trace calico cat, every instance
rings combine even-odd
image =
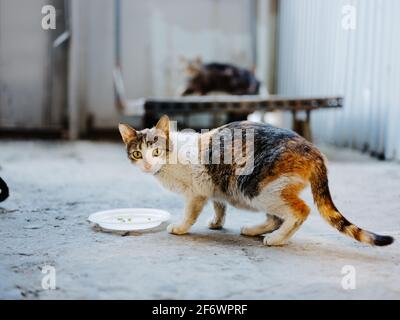
[[[212,200],[215,213],[209,224],[210,229],[221,229],[224,224],[227,204],[243,209],[266,213],[265,223],[241,228],[241,234],[248,236],[264,235],[264,244],[270,246],[283,246],[309,216],[310,209],[298,194],[310,184],[314,200],[323,218],[332,226],[344,234],[361,242],[377,246],[389,245],[395,240],[391,237],[375,234],[357,227],[346,219],[333,204],[329,189],[326,162],[324,157],[314,145],[292,131],[249,121],[231,123],[208,132],[199,133],[191,132],[175,132],[170,129],[170,123],[167,116],[163,116],[154,128],[138,131],[124,124],[119,124],[119,130],[126,147],[129,159],[142,170],[153,175],[167,188],[183,195],[186,201],[184,218],[180,223],[168,225],[168,231],[173,234],[180,235],[188,233],[207,202]]]
[[[2,202],[6,200],[9,196],[9,190],[7,185],[5,181],[0,177],[0,202]]]
[[[189,76],[185,88],[181,94],[182,96],[191,95],[205,95],[214,92],[221,92],[233,95],[255,95],[259,94],[260,87],[260,83],[255,76],[253,71],[238,67],[231,64],[219,63],[216,62],[212,63],[203,64],[199,58],[191,62],[187,62],[186,72]]]

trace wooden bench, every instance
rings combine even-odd
[[[341,108],[343,105],[343,97],[292,97],[272,96],[267,97],[251,96],[187,96],[189,97],[165,98],[151,98],[143,100],[144,106],[144,127],[152,126],[161,114],[166,114],[171,116],[180,115],[187,117],[194,114],[200,114],[204,113],[213,115],[213,127],[217,126],[216,120],[218,114],[224,113],[238,115],[244,118],[256,111],[266,112],[283,111],[290,111],[293,115],[293,129],[307,139],[312,141],[312,136],[310,124],[311,115],[311,111],[319,109]],[[305,112],[305,119],[298,119],[298,112]]]
[[[293,113],[293,129],[307,139],[312,142],[312,136],[310,123],[311,117],[311,111],[321,109],[342,108],[343,104],[343,97],[338,96],[326,97],[293,97],[277,96],[271,95],[266,97],[256,96],[234,96],[230,95],[200,96],[191,96],[168,98],[153,98],[130,100],[126,98],[124,84],[120,68],[116,67],[113,74],[115,97],[115,105],[120,114],[124,116],[139,116],[143,119],[142,127],[151,127],[163,113],[171,116],[182,115],[184,118],[184,125],[187,125],[189,116],[196,114],[209,114],[213,116],[212,128],[219,126],[217,120],[219,114],[227,114],[236,119],[245,119],[250,114],[256,111],[264,112],[287,111]],[[305,118],[300,120],[298,116],[299,112],[305,112]]]

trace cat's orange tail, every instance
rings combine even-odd
[[[389,245],[394,242],[394,238],[390,236],[379,235],[362,229],[348,221],[339,211],[335,206],[332,200],[328,184],[327,169],[323,161],[318,161],[310,178],[311,187],[314,200],[322,217],[332,226],[344,234],[361,242],[376,246],[384,246]]]

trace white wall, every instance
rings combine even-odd
[[[147,1],[135,0],[122,0],[122,63],[126,89],[128,98],[137,98],[155,95],[160,96],[174,94],[181,79],[179,56],[193,57],[200,56],[206,61],[215,60],[232,62],[249,67],[253,64],[251,48],[251,25],[250,2],[246,0],[204,0],[200,1],[176,0],[151,0]],[[112,81],[112,71],[114,60],[114,2],[107,0],[86,0],[77,2],[81,6],[80,15],[81,32],[79,38],[82,54],[78,68],[81,72],[83,81],[80,85],[82,97],[80,98],[81,108],[93,115],[95,128],[114,127],[118,120],[118,115],[115,110]]]
[[[276,35],[277,7],[277,0],[257,0],[257,7],[257,59],[256,63],[257,69],[257,75],[261,81],[265,83],[269,92],[274,94],[275,88],[275,76],[276,54],[276,43],[277,39]]]
[[[78,16],[76,25],[72,27],[78,53],[78,59],[72,67],[77,70],[78,78],[73,80],[73,84],[77,87],[78,100],[80,111],[81,121],[85,122],[87,116],[93,116],[93,126],[100,128],[114,126],[118,120],[118,116],[115,110],[114,101],[112,75],[114,63],[114,1],[104,0],[74,0],[73,2],[78,8],[73,12]]]
[[[400,42],[398,41],[400,29],[400,0],[331,0],[327,1],[313,0],[280,0],[279,19],[278,92],[282,94],[297,95],[345,95],[344,110],[321,111],[313,112],[312,123],[315,138],[320,141],[334,143],[341,146],[350,146],[363,150],[367,149],[378,154],[384,153],[388,159],[400,158],[400,128],[398,124],[400,117]],[[342,27],[343,7],[350,4],[356,7],[357,23],[355,30],[346,30]]]

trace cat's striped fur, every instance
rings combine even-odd
[[[169,226],[168,230],[174,234],[185,234],[195,222],[208,200],[213,201],[215,214],[209,223],[209,228],[218,229],[223,227],[227,204],[244,209],[266,213],[266,221],[262,224],[242,228],[241,234],[249,236],[265,235],[264,240],[265,245],[284,245],[308,217],[310,209],[299,196],[300,192],[310,184],[315,202],[322,216],[328,223],[341,232],[361,242],[379,246],[390,245],[394,239],[389,236],[382,236],[362,229],[349,222],[338,210],[333,203],[328,186],[327,168],[325,158],[315,146],[292,131],[247,121],[232,123],[202,134],[169,132],[169,120],[165,115],[154,128],[138,132],[126,125],[120,124],[120,131],[127,148],[129,158],[136,149],[148,156],[134,160],[143,170],[154,174],[164,186],[171,190],[181,193],[186,199],[185,215],[181,223]],[[250,162],[234,161],[230,163],[225,161],[226,151],[232,150],[232,154],[237,154],[236,145],[241,146],[241,152],[248,157],[252,156],[251,169],[244,174],[237,174],[237,169],[248,166]],[[184,152],[191,155],[191,161],[181,162],[170,161],[179,151],[182,140],[189,148]],[[163,163],[148,155],[154,154],[154,148],[162,148]],[[252,133],[251,145],[246,144],[246,134]],[[220,161],[210,163],[204,160],[215,159],[215,151]],[[159,141],[170,141],[169,145],[163,147]],[[245,133],[241,135],[234,135],[238,130]]]

